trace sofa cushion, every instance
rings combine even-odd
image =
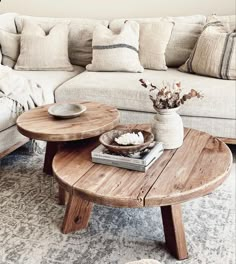
[[[140,63],[139,58],[139,23],[132,21],[128,21],[127,23],[123,24],[122,29],[119,34],[115,34],[108,28],[104,26],[100,25],[95,28],[93,35],[93,40],[92,44],[93,48],[93,56],[92,63],[86,66],[86,69],[90,71],[112,71],[135,72],[141,72],[144,70]]]
[[[9,66],[7,67],[13,68],[15,65],[20,52],[20,36],[19,34],[11,33],[7,31],[0,29],[0,44],[2,56],[2,59],[0,60],[2,65]]]
[[[73,71],[73,68],[69,60],[68,53],[68,25],[64,24],[57,24],[51,29],[47,35],[41,27],[35,23],[29,20],[25,20],[23,30],[21,34],[20,54],[18,58],[17,62],[14,68],[17,70],[35,70],[39,71],[43,70],[50,71],[54,70],[59,71]]]
[[[69,56],[72,64],[78,65],[85,66],[91,62],[92,56],[92,37],[94,28],[99,24],[103,25],[108,26],[108,20],[103,20],[72,18],[55,18],[41,17],[21,16],[17,16],[15,19],[18,34],[21,33],[23,28],[23,24],[25,19],[31,20],[41,26],[46,33],[50,31],[52,27],[59,23],[64,23],[68,24],[69,28]]]
[[[219,21],[226,27],[227,31],[231,32],[234,31],[235,31],[236,27],[236,15],[220,16],[212,15],[207,18],[207,23],[212,21],[213,20]]]
[[[84,68],[79,66],[74,66],[74,72],[54,71],[21,71],[16,73],[20,75],[32,80],[40,85],[44,89],[46,98],[46,103],[54,103],[54,90],[59,86],[73,77],[84,71]],[[15,124],[17,117],[17,111],[11,111],[14,107],[13,101],[7,98],[0,98],[0,107],[1,111],[0,120],[0,131],[1,131]]]
[[[119,109],[146,112],[155,112],[149,99],[147,90],[140,85],[139,79],[142,78],[150,81],[156,84],[161,84],[163,80],[168,81],[179,80],[182,82],[183,92],[187,92],[192,88],[202,92],[204,96],[203,100],[197,99],[188,100],[185,105],[180,110],[180,114],[188,116],[215,117],[236,119],[235,114],[236,113],[235,104],[236,91],[235,86],[235,81],[223,80],[183,73],[178,71],[177,69],[169,69],[166,71],[159,71],[145,70],[142,74],[138,73],[131,73],[111,72],[88,72],[86,71],[60,86],[55,92],[55,98],[57,102],[75,100],[86,101],[84,100],[96,101],[113,105]]]
[[[168,17],[168,20],[172,21],[175,23],[170,40],[167,46],[166,53],[166,60],[167,66],[172,67],[177,67],[182,65],[188,58],[192,50],[193,49],[198,38],[206,21],[206,17],[201,15],[194,15],[196,16],[176,17]],[[118,32],[126,19],[115,19],[110,22],[109,26],[113,31]],[[160,17],[158,18],[147,18],[129,19],[134,20],[140,23],[152,23],[157,22],[163,20],[167,20]]]
[[[236,139],[236,123],[235,119],[212,118],[208,117],[203,117],[183,116],[182,114],[182,120],[185,127],[191,128],[206,132],[214,136],[230,138],[232,138]],[[137,124],[150,123],[153,119],[154,113],[139,112],[124,110],[120,110],[120,122],[123,124],[131,124],[129,123]]]
[[[86,69],[80,66],[73,66],[75,70],[70,72],[62,71],[17,71],[18,74],[27,78],[33,80],[40,85],[41,85],[42,88],[47,90],[47,102],[49,103],[53,103],[54,101],[54,93],[55,89],[64,83],[85,70]]]
[[[16,15],[18,14],[15,13],[7,13],[0,15],[0,29],[4,30],[11,33],[16,33],[16,29],[15,22],[14,20]],[[0,46],[0,62],[2,61],[1,44]]]
[[[18,15],[15,13],[7,13],[0,15],[0,29],[2,29],[9,32],[14,33],[16,33],[15,18]]]

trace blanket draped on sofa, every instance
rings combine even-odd
[[[44,92],[41,86],[30,80],[18,75],[15,71],[8,67],[0,65],[0,99],[8,98],[10,100],[14,101],[15,103],[14,107],[17,107],[11,111],[16,111],[20,113],[42,105],[46,102]]]

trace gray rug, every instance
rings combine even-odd
[[[181,262],[176,260],[166,251],[159,208],[135,209],[117,209],[100,206],[95,206],[92,215],[88,229],[71,234],[65,235],[61,234],[59,229],[64,215],[65,207],[57,205],[56,192],[56,184],[48,177],[42,173],[43,155],[31,155],[22,148],[1,160],[0,177],[0,264],[12,263],[27,264],[97,264],[112,263],[120,264],[144,258],[156,259],[165,264],[181,263],[190,264],[231,264],[235,263],[235,163],[231,175],[223,185],[213,193],[202,198],[183,204],[183,214],[189,253],[189,259]]]

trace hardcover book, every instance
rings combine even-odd
[[[164,150],[163,144],[159,142],[155,142],[148,147],[148,148],[143,151],[127,156],[117,155],[119,154],[114,154],[110,152],[102,145],[100,145],[91,152],[92,160],[93,162],[108,165],[139,171],[147,171],[147,170],[162,154]]]

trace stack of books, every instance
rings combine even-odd
[[[98,163],[108,165],[114,166],[122,168],[144,172],[148,170],[153,163],[161,156],[164,150],[163,143],[158,142],[154,142],[153,144],[143,151],[127,156],[117,155],[119,154],[114,154],[110,152],[102,145],[100,145],[91,152],[92,160],[94,163]]]

